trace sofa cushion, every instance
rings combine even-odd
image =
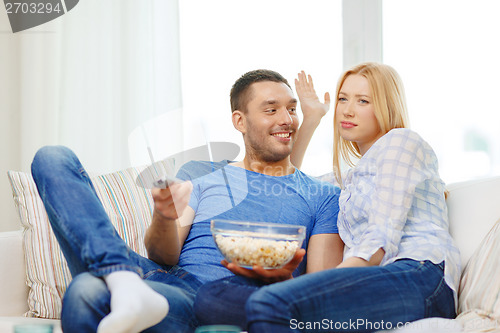
[[[55,319],[59,319],[61,310],[61,299],[71,279],[71,275],[64,257],[50,226],[47,214],[39,195],[31,174],[21,172],[9,171],[8,176],[12,187],[14,199],[24,231],[23,244],[26,262],[26,282],[29,288],[28,304],[29,309],[25,316]],[[144,168],[136,167],[104,175],[92,176],[91,179],[98,195],[112,223],[120,235],[133,250],[142,255],[147,255],[143,240],[145,232],[151,220],[153,205],[150,189],[135,185],[139,175],[143,175]],[[172,163],[167,160],[158,163],[162,172],[172,169]]]
[[[461,321],[466,330],[473,330],[498,328],[500,320],[500,223],[499,219],[483,240],[470,259],[463,271],[459,289],[458,320]]]

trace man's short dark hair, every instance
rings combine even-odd
[[[280,83],[285,83],[291,90],[291,88],[287,80],[280,74],[274,71],[270,70],[263,69],[259,69],[248,72],[243,75],[236,81],[232,87],[230,94],[231,111],[233,112],[236,110],[246,111],[246,107],[249,100],[249,89],[252,84],[258,82],[266,81],[270,81]]]

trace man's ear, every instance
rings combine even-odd
[[[236,110],[232,112],[232,118],[233,126],[239,131],[243,134],[247,133],[246,132],[246,122],[245,113],[239,110]]]

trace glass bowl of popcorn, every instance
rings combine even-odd
[[[219,250],[228,262],[234,262],[245,268],[251,268],[256,264],[266,269],[273,269],[282,267],[292,259],[296,251],[300,248],[305,237],[306,228],[303,226],[263,222],[248,222],[224,220],[220,220],[216,219],[211,221],[211,231],[217,246]]]

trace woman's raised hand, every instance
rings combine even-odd
[[[312,77],[309,75],[306,76],[305,72],[301,71],[298,75],[298,78],[295,79],[295,87],[297,92],[301,107],[304,117],[304,121],[308,119],[319,122],[323,116],[327,113],[330,107],[330,96],[328,92],[325,93],[324,98],[324,104],[320,101],[314,88]]]

